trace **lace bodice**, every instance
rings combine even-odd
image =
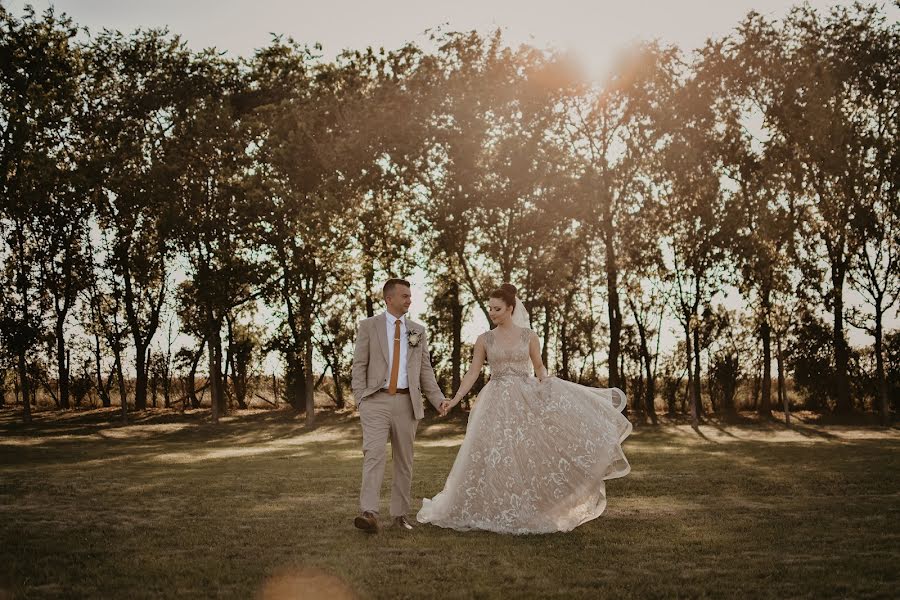
[[[533,373],[533,367],[529,354],[529,345],[531,337],[536,334],[528,328],[522,328],[519,336],[513,344],[505,343],[498,339],[494,330],[489,331],[484,334],[484,339],[488,365],[489,363],[491,379],[506,377],[530,377]]]

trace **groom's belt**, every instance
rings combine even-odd
[[[395,393],[409,393],[409,388],[397,388]],[[389,388],[381,388],[381,391],[388,393],[390,393],[390,392]]]

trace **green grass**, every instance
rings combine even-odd
[[[624,446],[633,468],[629,477],[608,482],[609,506],[601,517],[566,534],[514,537],[478,532],[462,533],[421,525],[409,534],[391,529],[372,537],[353,529],[361,470],[361,435],[357,419],[351,414],[323,414],[312,431],[287,409],[231,416],[215,427],[205,411],[185,414],[150,410],[126,427],[117,425],[115,409],[77,413],[39,412],[32,426],[21,426],[19,412],[0,410],[0,598],[297,597],[295,591],[336,593],[343,587],[367,598],[661,597],[891,597],[900,582],[900,433],[896,428],[800,425],[789,430],[779,423],[706,424],[697,432],[682,424],[637,428]],[[425,420],[419,425],[413,490],[415,506],[441,489],[462,438],[464,423],[460,417],[453,421]],[[390,480],[389,464],[382,498],[386,514]]]

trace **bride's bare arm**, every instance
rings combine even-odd
[[[529,342],[529,352],[534,368],[536,376],[540,380],[548,376],[547,372],[542,361],[539,338],[536,333],[533,333]]]
[[[471,365],[461,382],[459,388],[453,397],[451,406],[457,405],[469,391],[477,380],[480,373],[483,367],[486,355],[485,344],[484,346],[483,335],[480,335],[477,339],[474,347],[473,358]]]

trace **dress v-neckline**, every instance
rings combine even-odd
[[[519,327],[516,328],[520,331],[513,337],[516,341],[511,344],[505,344],[496,333],[496,329],[490,331],[493,338],[493,345],[502,351],[511,352],[521,346],[523,334],[526,329]]]

